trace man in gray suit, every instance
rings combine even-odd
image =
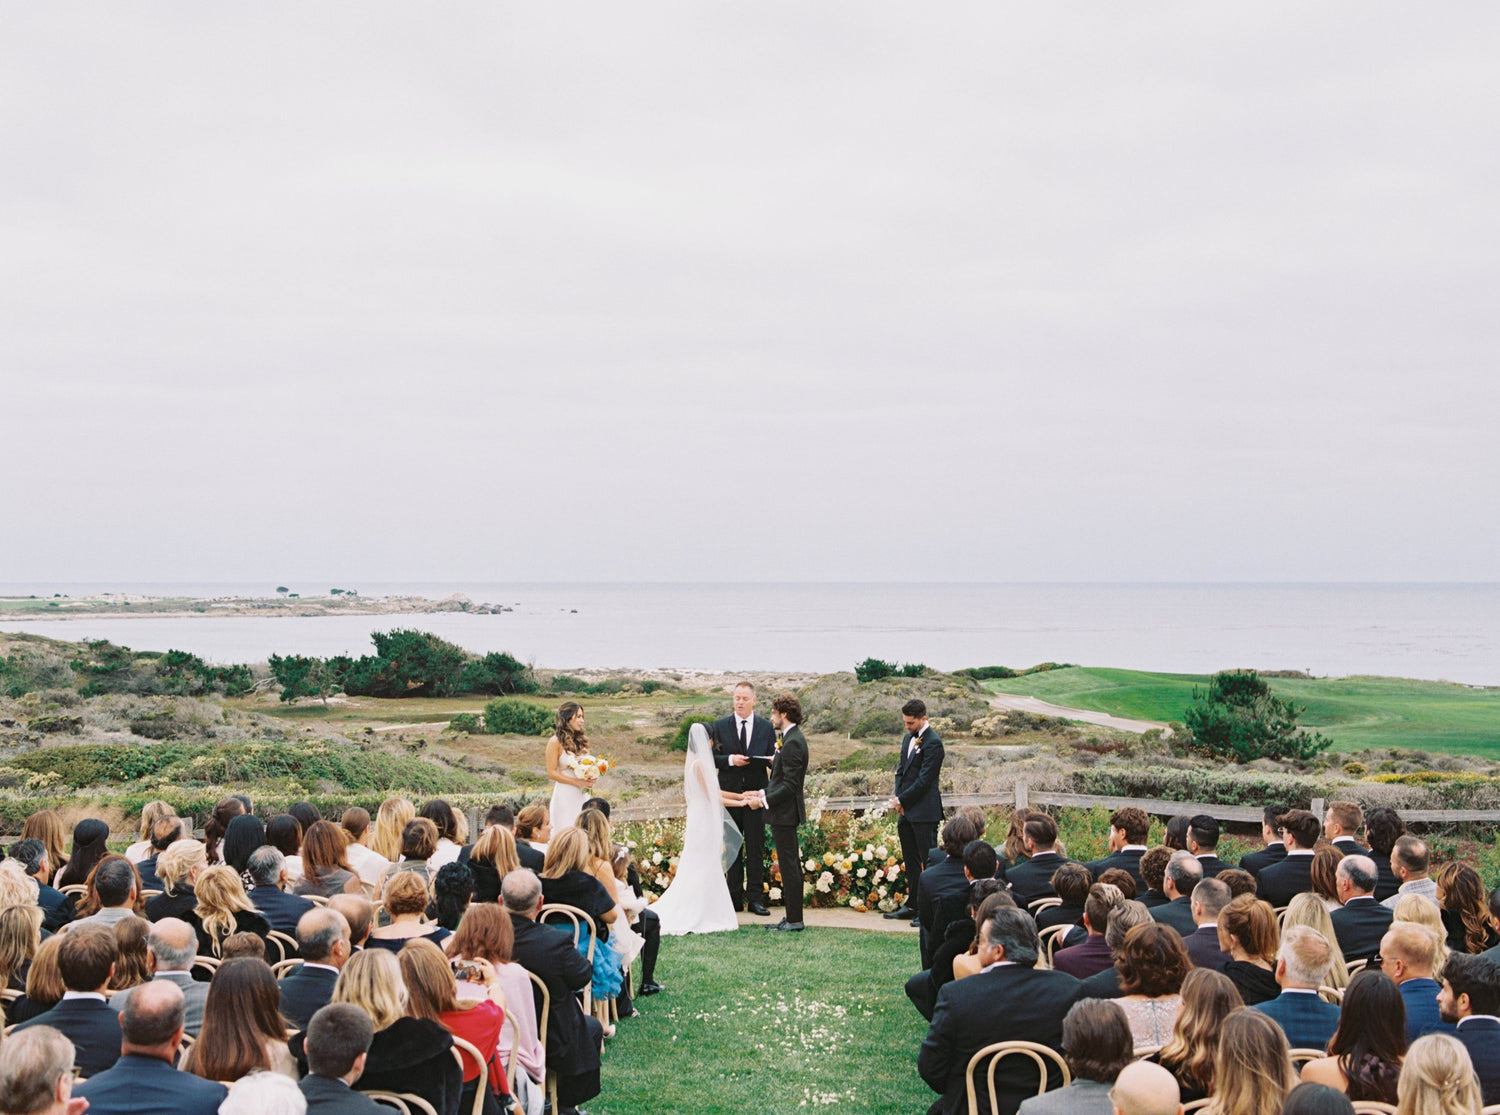
[[[1134,1041],[1128,1021],[1122,1008],[1111,1000],[1083,999],[1072,1006],[1063,1020],[1062,1048],[1072,1076],[1072,1084],[1023,1101],[1017,1115],[1112,1115],[1113,1109],[1110,1093],[1120,1072],[1134,1060]]]
[[[191,925],[179,919],[167,918],[154,924],[147,939],[148,959],[154,979],[175,983],[182,989],[185,1001],[184,1031],[195,1040],[202,1026],[209,983],[194,980],[191,969],[197,950],[197,936]],[[109,1000],[108,1006],[121,1013],[136,987],[116,992]]]

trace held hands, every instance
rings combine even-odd
[[[766,804],[764,792],[752,790],[744,793],[744,804],[751,809],[757,809],[766,808]]]

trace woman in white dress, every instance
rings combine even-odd
[[[725,792],[719,787],[707,731],[702,724],[694,724],[690,730],[684,780],[687,819],[683,847],[675,877],[661,897],[651,907],[659,919],[662,935],[735,931],[738,925],[724,872],[739,854],[743,838],[724,806],[744,803],[742,795]]]
[[[584,731],[584,711],[577,702],[566,702],[558,710],[555,733],[546,746],[546,775],[555,783],[550,808],[551,827],[556,832],[573,826],[585,801],[591,795],[595,779],[577,776],[563,768],[563,755],[581,756],[588,753],[589,743]]]

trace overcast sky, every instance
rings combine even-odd
[[[1035,5],[381,4],[7,4],[0,30],[0,580],[966,580],[1495,580],[1500,556],[1500,280],[1500,8],[1476,4]]]

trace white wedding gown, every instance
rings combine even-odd
[[[683,848],[675,877],[661,897],[650,907],[659,917],[662,935],[735,931],[739,927],[724,872],[726,859],[731,863],[738,854],[742,837],[723,806],[706,729],[695,723],[690,732],[684,779],[687,816]]]

